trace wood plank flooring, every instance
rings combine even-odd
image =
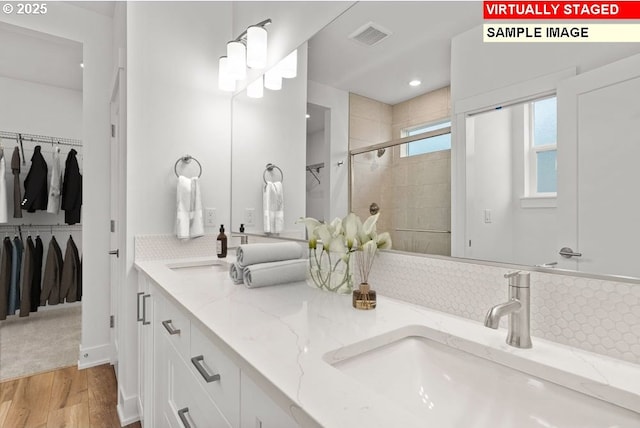
[[[107,364],[80,371],[74,366],[0,383],[0,428],[121,428],[116,411],[117,397],[117,390],[115,374],[112,366]],[[140,428],[140,423],[134,423],[125,428]]]

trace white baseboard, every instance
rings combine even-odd
[[[111,363],[111,359],[112,353],[110,344],[101,345],[92,347],[84,347],[80,346],[80,353],[78,363],[78,368],[83,369],[109,363]]]
[[[125,426],[131,424],[140,420],[138,397],[137,395],[125,397],[122,390],[119,388],[119,400],[117,407],[117,411],[121,426]]]

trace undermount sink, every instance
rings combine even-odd
[[[166,265],[170,270],[191,276],[205,276],[210,275],[213,273],[228,271],[228,265],[225,261],[219,260],[209,260],[211,261],[197,262],[183,262],[168,264]]]
[[[327,353],[323,358],[337,369],[389,400],[424,420],[424,426],[477,428],[576,427],[636,428],[640,426],[639,414],[581,393],[443,344],[422,335],[420,328],[410,328]]]

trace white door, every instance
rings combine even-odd
[[[124,196],[122,188],[124,182],[122,170],[123,140],[120,135],[124,116],[122,105],[123,95],[123,71],[120,67],[117,72],[113,83],[111,103],[111,129],[110,152],[110,250],[110,303],[112,320],[110,334],[111,349],[112,353],[111,360],[112,364],[117,364],[118,348],[118,337],[116,324],[121,317],[118,312],[120,297],[120,283],[123,277],[121,273],[123,268],[121,249],[123,240],[122,221],[123,200]],[[119,372],[116,367],[115,374]]]
[[[640,269],[638,243],[640,239],[640,197],[637,190],[640,179],[640,69],[640,55],[636,55],[564,81],[558,86],[558,168],[559,180],[558,197],[559,233],[558,250],[566,247],[582,255],[569,258],[558,256],[559,266],[592,273],[601,273],[640,277]]]

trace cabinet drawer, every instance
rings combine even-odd
[[[173,428],[231,428],[230,424],[207,394],[187,367],[184,361],[172,346],[167,346],[166,373],[168,378],[166,396],[163,406],[163,418],[162,422]]]
[[[191,327],[191,353],[187,361],[193,374],[233,427],[239,427],[240,409],[240,369],[224,354],[222,350],[207,337],[195,323]]]
[[[253,428],[257,427],[264,428],[298,428],[299,424],[287,413],[274,402],[265,391],[264,391],[249,377],[243,373],[241,380],[242,400],[241,423],[241,428]]]
[[[156,327],[161,334],[169,339],[169,341],[183,357],[187,362],[189,358],[190,342],[190,319],[177,306],[168,299],[163,296],[157,300],[156,317],[157,323]]]

